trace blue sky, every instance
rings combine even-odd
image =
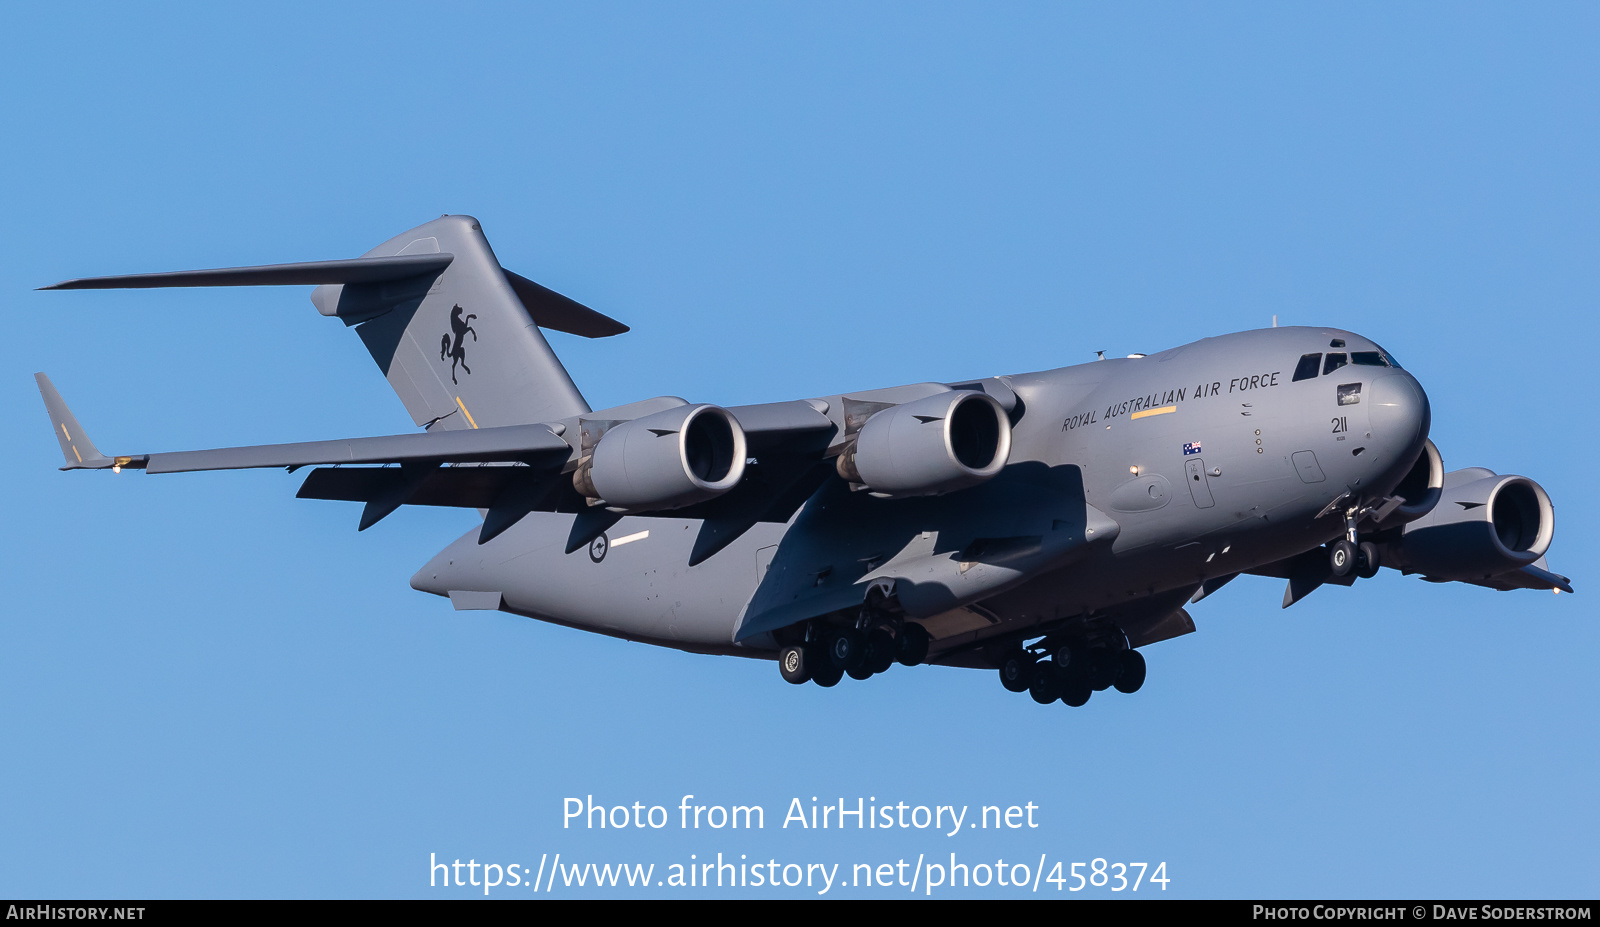
[[[13,8],[0,41],[1,299],[12,336],[0,386],[14,411],[0,543],[0,895],[79,897],[466,897],[482,891],[429,887],[429,856],[536,867],[541,859],[667,865],[716,856],[849,866],[917,859],[1167,862],[1168,897],[1593,897],[1598,887],[1594,588],[1592,346],[1595,336],[1600,13],[1584,5],[522,4],[441,6],[403,4]],[[729,404],[1058,367],[1272,323],[1338,325],[1382,342],[1428,389],[1446,467],[1483,466],[1538,479],[1559,509],[1551,567],[1574,578],[1576,597],[1431,585],[1393,573],[1280,610],[1281,583],[1245,577],[1192,610],[1200,632],[1151,647],[1145,690],[1070,711],[1010,695],[989,672],[920,667],[829,690],[785,686],[769,663],[679,654],[497,614],[463,613],[407,587],[410,573],[471,525],[470,512],[406,509],[358,536],[355,505],[294,500],[300,477],[269,471],[168,476],[63,472],[31,375],[47,370],[103,451],[136,452],[404,432],[410,422],[354,335],[314,312],[302,288],[39,294],[31,288],[74,276],[346,257],[444,212],[477,215],[504,265],[632,325],[619,339],[549,337],[595,408],[664,393]],[[792,797],[936,805],[1038,805],[1040,828],[1002,832],[799,832],[777,826]],[[563,830],[562,799],[590,795],[609,805],[761,804],[769,816],[762,832]]]

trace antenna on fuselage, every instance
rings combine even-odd
[[[1278,317],[1276,313],[1272,317],[1272,327],[1274,328],[1278,327]]]
[[[1105,360],[1105,351],[1101,350],[1096,352],[1097,360]]]

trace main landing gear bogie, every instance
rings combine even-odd
[[[1143,654],[1130,648],[1117,649],[1107,646],[1087,646],[1077,643],[1065,643],[1049,648],[1047,657],[1020,647],[1014,647],[1002,656],[997,667],[1002,685],[1010,692],[1027,692],[1037,703],[1044,704],[1059,701],[1071,707],[1080,707],[1086,704],[1094,692],[1115,687],[1118,691],[1130,694],[1139,690],[1145,681],[1147,669]]]
[[[931,642],[930,635],[921,625],[904,621],[898,628],[878,627],[865,631],[852,627],[833,628],[808,634],[809,640],[785,646],[779,653],[779,670],[785,681],[798,685],[810,681],[824,687],[836,685],[845,675],[861,681],[886,671],[896,663],[907,666],[918,665],[926,660]]]

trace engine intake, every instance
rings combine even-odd
[[[1533,564],[1546,552],[1553,536],[1553,507],[1544,489],[1528,478],[1477,469],[1447,474],[1437,506],[1405,527],[1397,543],[1392,545],[1388,563],[1438,579],[1475,581]]]
[[[632,511],[648,511],[680,508],[713,498],[733,488],[743,477],[746,459],[746,440],[742,427],[727,410],[711,405],[685,405],[615,425],[601,437],[589,459],[573,474],[574,487],[588,498],[602,500],[610,507]]]
[[[1399,523],[1407,523],[1417,520],[1432,511],[1440,500],[1443,488],[1444,474],[1441,455],[1431,440],[1425,440],[1420,456],[1395,489],[1394,494],[1405,500],[1385,522],[1385,526]]]
[[[906,496],[939,494],[975,485],[996,475],[1007,464],[1011,447],[1010,419],[999,402],[985,393],[956,389],[885,409],[871,416],[839,458],[836,467],[843,478],[885,495]]]

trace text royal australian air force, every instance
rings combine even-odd
[[[1102,410],[1098,406],[1070,415],[1063,420],[1062,431],[1068,431],[1125,416],[1135,419],[1174,412],[1185,402],[1243,393],[1279,385],[1281,370],[1231,378],[1226,385],[1220,380],[1199,383],[1191,388],[1187,385],[1150,391],[1146,394],[1111,402]]]

